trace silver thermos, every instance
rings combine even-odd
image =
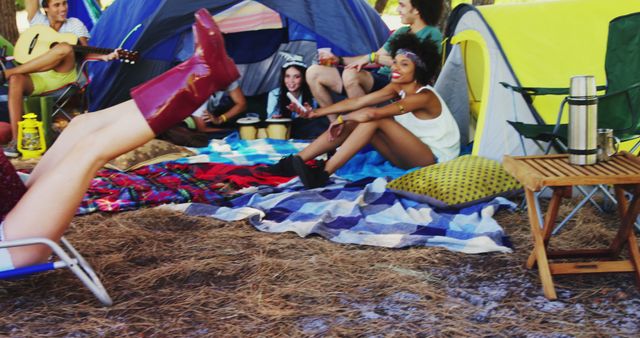
[[[569,163],[577,165],[589,165],[597,163],[597,100],[596,85],[594,76],[588,75],[586,76],[575,76],[571,78],[570,93],[568,98],[569,112],[568,139],[568,143]]]

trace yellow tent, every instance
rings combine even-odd
[[[568,87],[570,77],[577,75],[594,74],[598,85],[606,84],[604,65],[609,22],[616,17],[635,12],[640,12],[640,0],[548,0],[525,3],[502,4],[476,7],[465,4],[456,7],[450,16],[445,34],[452,46],[435,87],[451,105],[459,122],[464,120],[465,114],[473,130],[469,134],[468,141],[473,141],[473,154],[480,155],[500,160],[504,154],[522,154],[522,142],[530,155],[539,150],[532,142],[522,141],[506,121],[513,120],[529,123],[540,121],[554,124],[561,97],[537,97],[531,105],[520,96],[501,86],[499,81],[529,87]]]

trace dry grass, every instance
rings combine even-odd
[[[531,247],[526,212],[502,212],[497,217],[515,244],[514,254],[465,255],[438,248],[411,248],[403,250],[336,244],[317,237],[302,239],[293,234],[271,234],[258,232],[245,222],[224,222],[159,210],[141,210],[113,215],[95,214],[76,218],[67,236],[84,254],[101,276],[116,305],[104,309],[69,271],[57,271],[11,282],[0,281],[0,335],[28,337],[34,336],[111,337],[142,336],[162,337],[177,336],[451,336],[548,336],[637,335],[640,312],[639,294],[630,274],[555,277],[560,301],[550,302],[544,299],[536,271],[525,271],[523,264]],[[562,245],[601,245],[605,237],[612,235],[613,216],[601,216],[589,208],[554,241]]]

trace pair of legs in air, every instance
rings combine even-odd
[[[188,60],[157,77],[133,89],[131,93],[133,99],[109,108],[75,118],[43,157],[33,171],[27,183],[28,190],[6,216],[4,223],[4,240],[12,240],[31,237],[45,237],[57,242],[69,225],[96,171],[108,161],[147,142],[163,131],[186,118],[215,91],[225,88],[240,76],[235,65],[226,53],[221,33],[208,12],[202,9],[196,12],[196,21],[193,27],[196,47],[194,55]],[[45,261],[51,252],[47,247],[39,245],[10,248],[9,253],[14,266],[18,267]]]

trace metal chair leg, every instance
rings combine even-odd
[[[35,265],[33,270],[29,271],[29,267],[19,268],[15,270],[22,270],[19,275],[61,268],[69,268],[96,297],[103,305],[108,306],[113,304],[112,300],[96,274],[87,262],[73,246],[63,237],[61,240],[62,245],[70,252],[68,253],[58,244],[46,238],[34,238],[19,240],[6,241],[0,242],[0,248],[5,248],[40,244],[47,245],[60,260],[52,263]]]

